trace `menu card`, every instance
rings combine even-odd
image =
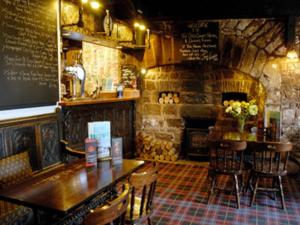
[[[111,146],[111,126],[110,121],[95,121],[93,122],[89,122],[88,125],[88,134],[89,138],[94,138],[97,140],[98,152],[98,159],[101,158],[109,157],[110,156],[110,152],[109,149]]]

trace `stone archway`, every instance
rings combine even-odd
[[[228,69],[223,69],[219,71],[217,76],[218,78],[216,81],[216,91],[220,93],[220,94],[225,93],[231,92],[246,93],[247,95],[248,100],[256,99],[259,108],[259,112],[263,114],[266,97],[266,92],[265,88],[261,82],[250,75],[239,71],[238,70]]]

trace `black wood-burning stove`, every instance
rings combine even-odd
[[[207,160],[209,155],[209,151],[207,145],[207,136],[209,132],[209,127],[215,125],[216,119],[214,118],[192,117],[184,117],[185,125],[185,132],[183,145],[182,152],[186,159],[205,161]]]

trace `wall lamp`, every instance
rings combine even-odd
[[[90,7],[93,9],[98,9],[102,6],[101,5],[98,1],[94,0],[81,0],[82,4],[85,4],[89,3]]]
[[[144,75],[147,73],[147,69],[144,67],[143,66],[140,70],[141,74]]]

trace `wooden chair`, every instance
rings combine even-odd
[[[129,196],[130,188],[129,184],[125,184],[124,186],[123,184],[123,190],[121,194],[115,199],[109,202],[108,202],[102,206],[95,209],[96,210],[91,210],[91,213],[87,215],[87,216],[84,221],[84,225],[96,225],[113,224],[113,221],[120,219],[120,224],[125,224],[125,214],[128,206],[129,200]]]
[[[218,175],[227,175],[233,177],[234,181],[234,186],[236,197],[237,204],[237,208],[240,208],[240,184],[242,187],[242,183],[243,182],[239,183],[239,177],[242,181],[243,163],[243,153],[246,148],[247,144],[245,141],[209,141],[210,157],[210,165],[208,174],[211,178],[211,185],[208,196],[208,204],[213,193],[214,193],[215,185]]]
[[[279,192],[282,206],[282,209],[285,209],[284,197],[282,183],[282,176],[287,176],[287,165],[290,151],[292,150],[292,143],[288,142],[284,143],[277,142],[279,143],[259,143],[256,148],[253,152],[253,161],[252,178],[251,178],[253,185],[253,191],[250,206],[253,204],[257,191],[264,191],[273,192],[275,195],[275,201],[276,199],[276,193]],[[259,186],[259,180],[262,178],[272,179],[272,185],[269,187],[263,186]]]
[[[126,223],[131,224],[145,224],[147,220],[149,225],[152,223],[150,218],[152,214],[153,208],[153,200],[157,181],[158,173],[158,169],[156,164],[154,164],[153,167],[144,172],[134,173],[129,177],[129,182],[132,188],[130,195],[130,205],[126,214]]]

